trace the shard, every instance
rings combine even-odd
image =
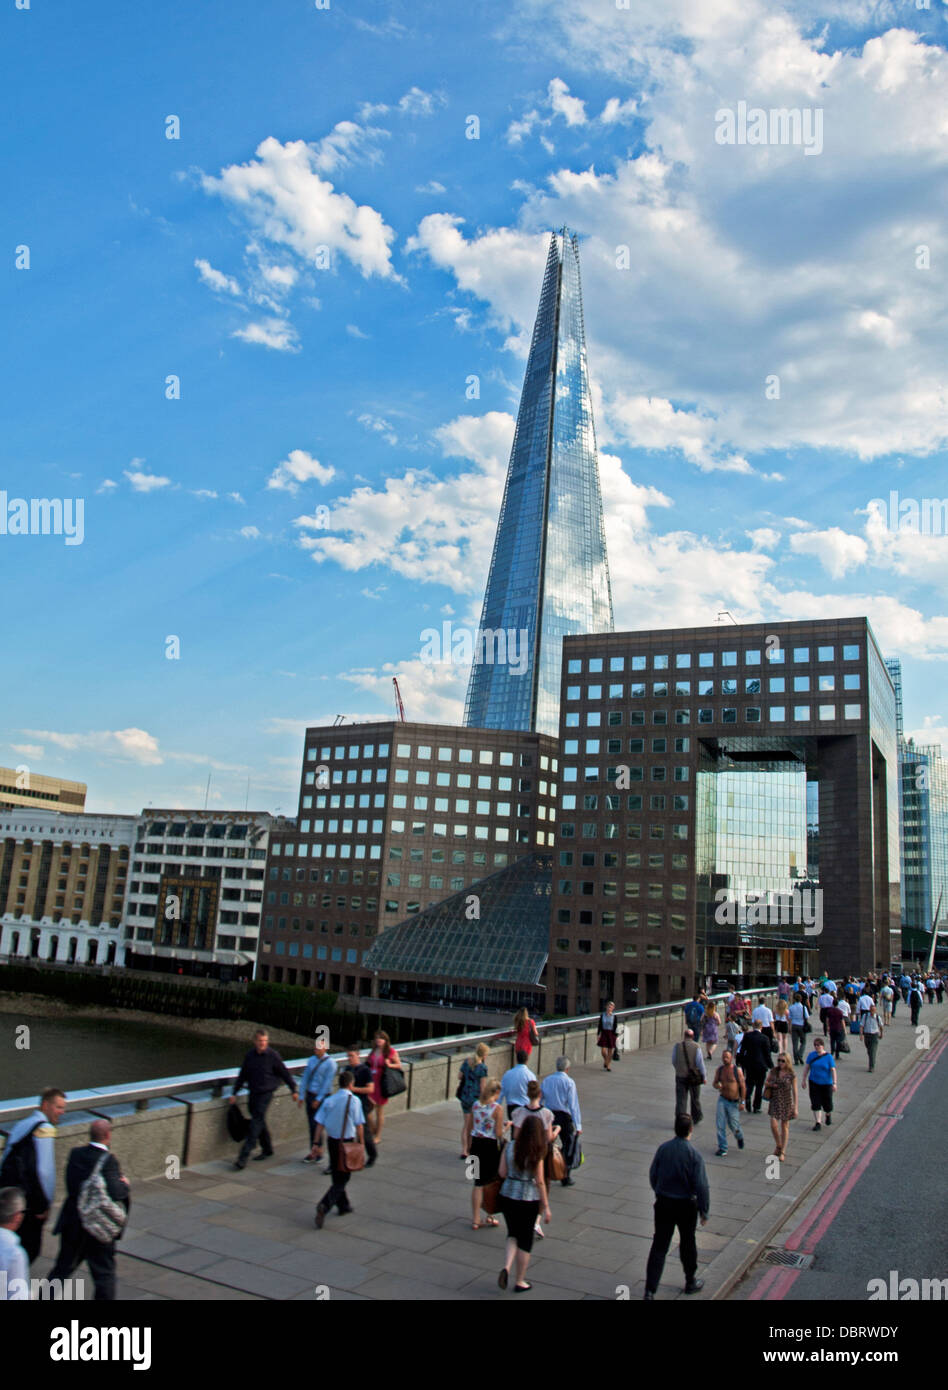
[[[565,228],[552,236],[524,382],[466,702],[465,722],[468,727],[518,729],[558,735],[562,644],[564,635],[613,631],[612,601],[604,532],[597,449],[587,366],[577,237]]]

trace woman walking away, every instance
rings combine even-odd
[[[500,1158],[500,1147],[506,1123],[503,1117],[503,1108],[497,1099],[501,1089],[499,1080],[483,1078],[480,1099],[474,1102],[472,1109],[471,1156],[475,1161],[472,1195],[472,1229],[478,1229],[482,1226],[499,1226],[498,1219],[486,1213],[481,1221],[482,1190],[496,1180]]]
[[[884,1030],[884,1026],[877,1014],[876,1005],[872,1004],[868,1010],[861,1015],[861,1029],[868,1056],[868,1071],[872,1073],[875,1069],[876,1054],[879,1042]]]
[[[701,1027],[701,1037],[706,1047],[707,1060],[712,1060],[714,1051],[719,1041],[720,1016],[713,1001],[709,1001],[705,1008],[705,1012]]]
[[[505,1264],[498,1277],[499,1288],[506,1289],[511,1268],[515,1266],[515,1292],[526,1292],[533,1286],[524,1279],[533,1245],[535,1224],[541,1211],[546,1224],[550,1222],[551,1216],[543,1168],[544,1159],[547,1149],[547,1136],[540,1118],[530,1116],[523,1123],[515,1143],[509,1141],[500,1162],[499,1175],[503,1180],[501,1191],[501,1204],[508,1231]]]
[[[778,1160],[785,1160],[789,1133],[789,1120],[798,1118],[798,1100],[796,1076],[788,1054],[782,1053],[777,1056],[775,1065],[768,1074],[765,1083],[764,1097],[769,1100],[769,1114],[775,1147],[774,1153]]]
[[[773,1028],[778,1047],[778,1055],[789,1055],[789,1005],[786,999],[782,998],[777,1001],[774,1010],[774,1017]]]
[[[490,1052],[487,1044],[481,1042],[477,1046],[473,1055],[461,1064],[457,1094],[463,1114],[461,1154],[460,1159],[465,1159],[469,1156],[472,1121],[472,1108],[480,1096],[482,1081],[487,1075],[486,1060]]]
[[[605,1070],[611,1071],[611,1063],[616,1046],[617,1028],[617,1020],[615,1016],[615,1005],[613,1001],[609,1001],[600,1017],[599,1033],[597,1039],[597,1045],[600,1049]]]
[[[808,1023],[808,1013],[805,1001],[805,995],[798,992],[789,1006],[788,1015],[793,1052],[793,1060],[795,1065],[803,1065]]]
[[[388,1034],[380,1030],[373,1036],[373,1048],[369,1060],[373,1083],[372,1100],[374,1104],[375,1134],[376,1147],[380,1146],[380,1138],[384,1122],[384,1111],[389,1099],[383,1095],[381,1087],[382,1074],[386,1068],[401,1069],[401,1064],[397,1051],[393,1048]]]
[[[911,1026],[916,1027],[919,1021],[919,1012],[922,1005],[922,998],[921,991],[917,982],[913,982],[910,988],[907,1001],[911,1012]]]
[[[549,1108],[543,1106],[541,1097],[542,1091],[541,1083],[536,1079],[527,1084],[527,1105],[516,1109],[511,1118],[511,1137],[515,1141],[525,1120],[532,1115],[537,1117],[543,1125],[547,1140],[546,1160],[544,1166],[544,1174],[548,1177],[551,1160],[549,1156],[562,1127],[553,1123],[554,1118],[553,1113]],[[545,1235],[538,1219],[535,1225],[535,1234],[543,1239]]]
[[[534,1021],[530,1017],[526,1007],[522,1007],[516,1014],[513,1021],[514,1043],[514,1053],[522,1051],[526,1053],[528,1062],[534,1046],[539,1045],[539,1038]]]

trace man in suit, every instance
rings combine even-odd
[[[32,1263],[40,1253],[44,1223],[54,1199],[56,1178],[54,1151],[56,1128],[66,1110],[66,1096],[60,1089],[49,1087],[41,1093],[37,1110],[17,1123],[9,1134],[0,1167],[0,1186],[19,1187],[26,1197],[26,1209],[18,1234],[28,1260]]]
[[[51,1279],[67,1280],[82,1260],[88,1263],[94,1281],[96,1301],[114,1301],[116,1297],[115,1256],[115,1241],[103,1242],[89,1234],[82,1226],[78,1210],[78,1201],[81,1188],[105,1154],[102,1174],[109,1196],[128,1210],[130,1203],[127,1179],[122,1176],[117,1159],[110,1151],[111,1125],[107,1120],[97,1119],[90,1125],[90,1142],[86,1145],[73,1148],[70,1153],[66,1173],[67,1196],[54,1229],[61,1237],[60,1253],[50,1275]]]
[[[764,1033],[761,1018],[754,1019],[753,1030],[745,1035],[740,1051],[740,1064],[744,1072],[746,1087],[746,1114],[760,1113],[763,1088],[767,1072],[771,1065],[771,1054],[769,1038]]]

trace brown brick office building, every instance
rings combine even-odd
[[[333,990],[348,999],[373,994],[373,972],[363,967],[363,958],[381,932],[532,852],[553,846],[556,830],[558,740],[530,732],[474,729],[448,725],[385,721],[306,729],[298,814],[295,828],[273,829],[270,837],[257,979]]]
[[[868,622],[861,618],[590,635],[565,638],[560,711],[561,752],[558,842],[554,857],[551,938],[547,987],[555,1013],[588,1013],[604,1001],[652,1003],[680,997],[707,975],[738,975],[745,983],[820,966],[832,972],[863,971],[897,958],[900,950],[897,758],[894,690]],[[809,925],[796,906],[820,907],[819,922]]]

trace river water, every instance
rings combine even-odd
[[[0,1014],[0,1099],[17,1099],[37,1094],[46,1086],[55,1085],[66,1091],[155,1079],[195,1072],[238,1067],[250,1045],[250,1027],[247,1039],[230,1040],[200,1035],[189,1031],[186,1024],[170,1025],[73,1017],[32,1017],[18,1013]],[[29,1049],[16,1047],[18,1026],[29,1025]],[[284,1050],[288,1058],[306,1053],[298,1049]]]

